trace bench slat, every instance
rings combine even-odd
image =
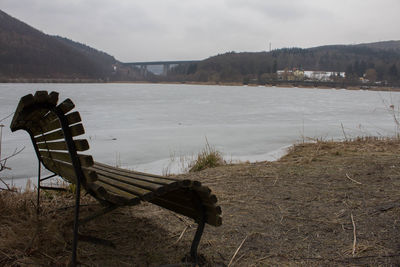
[[[170,184],[164,185],[157,184],[146,181],[135,179],[129,177],[113,174],[97,169],[95,169],[96,173],[114,180],[118,181],[138,187],[155,192],[157,192],[160,194],[166,192],[167,187],[171,188],[176,188],[179,186],[177,181]]]
[[[76,184],[76,176],[74,167],[70,164],[54,160],[53,160],[49,158],[42,157],[41,159],[46,168],[74,184]],[[87,183],[93,182],[97,180],[97,174],[93,171],[83,168],[82,167],[82,171],[85,177]]]
[[[158,205],[167,209],[181,214],[187,216],[196,220],[200,219],[201,215],[200,211],[199,211],[187,206],[183,206],[182,204],[170,201],[167,200],[159,197],[158,197],[148,201],[154,204]],[[209,213],[207,209],[206,215],[207,213],[207,223],[214,226],[220,226],[222,223],[222,218],[217,214],[213,212]]]
[[[95,184],[106,190],[106,194],[103,194],[104,199],[118,205],[135,205],[140,203],[140,199],[137,195],[131,194],[125,191],[119,189],[97,180]],[[119,198],[114,197],[119,195]]]
[[[61,129],[61,125],[58,119],[57,119],[50,121],[45,120],[47,119],[42,119],[44,120],[39,121],[39,126],[33,127],[31,128],[31,132],[36,136],[40,134],[44,134],[51,131]],[[79,112],[76,111],[66,115],[66,118],[69,126],[76,123],[81,122],[81,118]]]
[[[16,109],[14,116],[10,125],[10,128],[14,131],[18,129],[19,125],[17,125],[20,120],[21,120],[20,115],[23,110],[28,106],[32,105],[34,102],[34,98],[32,94],[28,94],[28,95],[23,96],[20,100]]]
[[[43,108],[39,109],[40,108],[33,110],[24,110],[19,113],[19,119],[14,122],[12,130],[15,131],[15,130],[29,128],[33,123],[31,122],[36,122],[36,121],[41,119],[47,112],[48,114],[48,110]]]
[[[53,152],[45,151],[40,151],[41,156],[51,159],[53,159],[66,162],[70,164],[72,164],[72,161],[69,153],[62,152],[58,152],[52,151]],[[92,156],[88,155],[78,154],[78,157],[80,161],[81,166],[85,167],[89,167],[92,166],[94,161],[93,160]]]
[[[69,98],[65,100],[57,106],[63,113],[64,114],[65,114],[72,110],[75,106],[73,102],[72,102]]]
[[[36,122],[42,120],[43,118],[50,110],[48,107],[43,107],[43,105],[40,109],[37,105],[45,104],[49,106],[54,106],[57,104],[58,98],[58,93],[54,92],[50,93],[49,95],[47,91],[37,91],[33,97],[34,99],[34,103],[31,103],[31,106],[25,106],[23,111],[19,114],[21,124],[26,124],[26,122],[30,122],[34,121]]]
[[[46,103],[50,105],[56,105],[56,104],[58,100],[58,93],[53,91],[49,95],[47,91],[37,91],[34,96],[35,103]]]
[[[187,203],[193,203],[193,192],[186,192],[184,193],[180,190],[176,191],[172,191],[166,194],[159,197],[158,198],[166,200],[171,202],[178,203],[185,203],[185,206],[190,205]],[[221,215],[222,214],[222,210],[220,206],[214,205],[217,203],[212,203],[209,201],[204,200],[206,199],[201,199],[202,204],[206,209],[208,213]]]
[[[136,171],[132,171],[127,169],[119,168],[102,163],[96,162],[95,161],[95,165],[98,165],[99,167],[103,167],[108,169],[118,171],[124,173],[134,173],[139,175],[143,175],[147,177],[162,178],[163,180],[180,181],[180,179],[169,177],[162,176],[154,174],[145,173]]]
[[[100,170],[105,171],[111,174],[119,175],[145,181],[152,182],[156,184],[164,185],[176,182],[182,182],[183,186],[190,186],[192,181],[188,180],[182,180],[171,178],[154,175],[123,169],[114,167],[96,162],[95,162],[93,166],[94,170]]]
[[[56,105],[58,101],[58,99],[59,93],[52,91],[49,95],[47,91],[36,91],[35,96],[34,94],[35,103],[46,103],[52,105]]]
[[[57,130],[59,131],[52,132],[48,134],[42,135],[34,139],[37,142],[52,141],[62,139],[64,138],[63,130]],[[82,124],[78,124],[70,127],[69,126],[70,130],[72,137],[73,137],[81,135],[85,133],[84,128]]]
[[[109,178],[100,174],[97,174],[98,179],[96,179],[100,182],[102,182],[117,188],[124,191],[140,197],[142,200],[146,200],[146,201],[154,197],[154,192],[149,190],[148,190],[128,184],[115,180]]]
[[[60,141],[56,142],[49,142],[41,143],[37,144],[37,145],[39,149],[52,150],[68,150],[67,145],[65,141]],[[77,139],[79,140],[74,140],[75,146],[77,151],[85,151],[89,149],[89,145],[86,139]]]
[[[46,114],[48,110],[46,112],[44,109],[40,111],[36,110],[29,110],[33,105],[47,102],[49,105],[53,105],[55,106],[58,100],[58,92],[52,92],[49,94],[45,91],[39,91],[34,94],[36,95],[29,94],[21,98],[18,105],[14,116],[10,126],[13,131],[17,130],[25,126],[25,123],[35,117],[40,117]]]
[[[177,190],[174,190],[171,194],[171,192],[166,193],[168,194],[163,195],[163,198],[166,198],[172,201],[185,203],[183,202],[187,201],[191,201],[193,196],[193,192],[191,192],[191,189],[185,188],[181,188]],[[204,205],[213,206],[217,203],[217,197],[213,194],[208,195],[210,196],[204,197],[200,197]],[[196,191],[196,195],[200,195],[198,191]]]

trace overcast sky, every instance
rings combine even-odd
[[[349,44],[390,40],[400,40],[400,0],[226,0],[54,0],[0,0],[0,9],[13,16],[48,34],[63,36],[106,52],[124,62],[170,60],[190,60],[203,59],[214,55],[231,51],[268,51],[271,42],[272,49],[286,47],[310,47],[329,44]]]

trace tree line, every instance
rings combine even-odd
[[[395,84],[400,84],[400,50],[390,50],[373,48],[362,46],[353,46],[338,45],[336,46],[326,46],[308,49],[294,48],[288,48],[280,49],[269,52],[245,53],[239,53],[231,52],[211,57],[198,63],[178,66],[170,71],[167,77],[158,77],[165,80],[176,81],[211,82],[217,83],[220,82],[244,82],[253,81],[261,84],[272,82],[277,79],[277,70],[290,69],[298,69],[314,71],[346,72],[345,80],[352,81],[358,81],[360,77],[369,78],[372,82],[383,81]]]

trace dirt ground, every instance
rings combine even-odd
[[[205,266],[394,266],[400,266],[400,141],[365,138],[349,142],[318,142],[295,145],[287,155],[277,162],[246,163],[219,167],[185,175],[190,178],[199,180],[210,187],[218,197],[223,213],[223,223],[221,227],[207,226],[199,247]],[[91,242],[79,242],[78,257],[82,266],[155,266],[180,263],[183,257],[188,254],[196,225],[190,220],[147,203],[136,206],[119,209],[82,227],[80,233],[112,241],[117,248]],[[43,265],[48,266],[62,266],[68,263],[71,253],[71,225],[73,197],[69,194],[42,193],[42,214],[37,216],[35,210],[35,193],[18,194],[4,191],[0,194],[0,265],[11,266]],[[94,201],[87,196],[83,200],[82,217],[95,209]]]

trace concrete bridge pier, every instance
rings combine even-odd
[[[146,77],[148,72],[147,67],[147,65],[140,65],[140,74],[145,77]]]
[[[170,66],[170,64],[166,63],[164,64],[163,65],[163,70],[162,74],[163,76],[167,76]]]

